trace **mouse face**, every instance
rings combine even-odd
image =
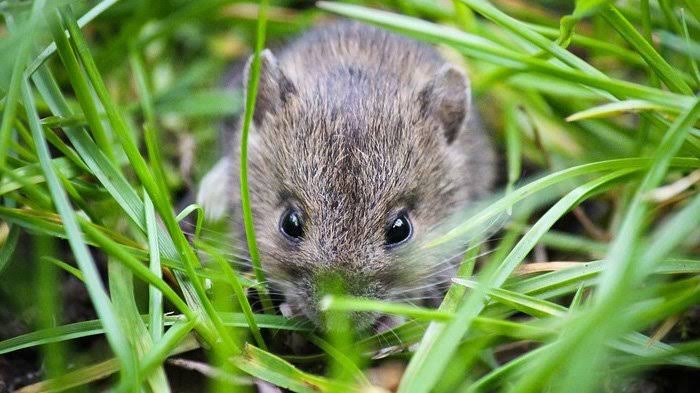
[[[404,86],[400,80],[380,71],[342,65],[316,75],[312,83],[291,80],[267,50],[262,57],[261,76],[253,126],[249,139],[249,183],[256,233],[263,266],[274,288],[282,292],[292,310],[320,324],[318,303],[323,296],[324,280],[340,279],[345,293],[353,296],[418,303],[439,302],[440,288],[454,273],[454,251],[426,249],[424,245],[467,197],[463,179],[464,155],[455,153],[454,135],[463,125],[468,103],[468,88],[464,75],[450,66],[435,71],[433,78],[415,86]],[[374,325],[378,315],[356,312],[352,317],[357,328],[364,329]]]

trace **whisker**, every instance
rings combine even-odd
[[[381,327],[386,329],[382,331],[382,333],[377,337],[380,341],[380,345],[382,345],[381,342],[382,336],[386,333],[391,333],[396,339],[400,346],[404,347],[403,346],[404,344],[402,340],[395,330],[392,326],[386,323],[384,323],[380,318],[375,322]],[[386,338],[387,345],[388,345],[392,344]]]

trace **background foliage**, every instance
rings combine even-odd
[[[181,1],[84,1],[0,0],[0,114],[0,391],[26,386],[23,391],[95,390],[109,386],[121,391],[254,391],[262,382],[294,391],[362,391],[396,389],[401,392],[549,391],[616,391],[649,388],[689,392],[700,364],[698,303],[700,299],[700,145],[698,89],[700,82],[700,6],[693,0],[564,1],[476,0],[434,1],[415,0],[332,2],[276,1],[271,4],[217,0]],[[264,295],[263,278],[241,267],[243,254],[226,240],[226,225],[202,222],[198,206],[186,203],[198,180],[218,159],[220,119],[252,109],[250,96],[220,88],[225,71],[262,47],[277,48],[292,36],[339,15],[364,21],[437,45],[446,57],[470,71],[475,98],[502,153],[503,187],[489,202],[432,245],[473,234],[486,224],[508,217],[502,230],[487,243],[478,240],[467,253],[458,278],[438,310],[338,296],[325,299],[324,308],[340,317],[349,310],[378,310],[407,317],[408,323],[377,336],[355,338],[351,330],[325,335],[301,321],[262,311],[254,288]],[[302,336],[316,345],[311,354],[295,355],[287,343]],[[181,231],[179,223],[187,216],[195,217]]]

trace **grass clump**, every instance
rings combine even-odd
[[[0,34],[0,192],[0,319],[21,329],[0,328],[0,390],[30,385],[24,391],[96,390],[106,386],[121,391],[171,391],[173,367],[196,371],[213,391],[253,391],[262,382],[293,391],[350,391],[449,392],[512,391],[519,392],[624,390],[642,381],[674,376],[665,383],[681,390],[700,366],[697,307],[700,302],[700,199],[699,62],[700,11],[694,1],[492,1],[321,2],[312,7],[291,0],[253,3],[212,0],[61,2],[2,0]],[[307,322],[275,314],[255,244],[245,162],[246,142],[255,99],[260,51],[333,15],[357,19],[439,46],[446,56],[470,70],[475,98],[504,156],[504,188],[487,205],[428,246],[440,247],[504,216],[511,218],[488,246],[470,248],[439,310],[333,294],[321,302],[329,320],[340,329],[326,337]],[[176,208],[215,160],[218,141],[218,121],[236,114],[244,117],[241,173],[243,208],[252,272],[241,267],[240,252],[226,247],[224,230],[204,223],[198,205]],[[376,311],[404,317],[407,323],[373,336],[355,335],[347,317],[354,311]],[[218,75],[253,52],[248,95],[221,89]],[[313,354],[294,355],[284,343],[297,334],[318,347]],[[37,371],[44,364],[40,377],[28,381],[18,374]],[[182,223],[190,214],[199,217],[191,227]],[[201,392],[200,385],[181,387]]]

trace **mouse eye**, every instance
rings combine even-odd
[[[280,231],[289,239],[293,241],[299,241],[303,236],[303,221],[299,212],[293,209],[289,209],[283,213],[279,226]]]
[[[388,228],[386,234],[386,244],[389,246],[395,246],[402,243],[411,237],[412,233],[412,226],[410,221],[406,213],[402,213],[397,216]]]

